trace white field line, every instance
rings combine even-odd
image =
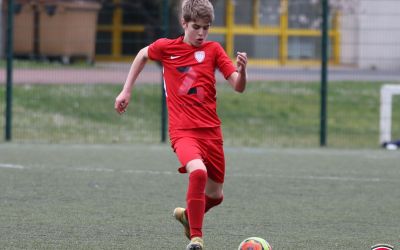
[[[92,172],[115,172],[115,170],[114,169],[104,168],[87,168],[84,167],[80,168],[75,168],[73,169],[77,171]]]
[[[357,177],[336,176],[315,176],[311,175],[305,176],[290,176],[278,175],[250,174],[231,174],[233,175],[228,175],[226,176],[239,177],[250,177],[254,178],[258,177],[269,178],[293,179],[312,180],[322,180],[339,181],[343,181],[348,182],[346,181],[352,182],[356,181],[361,182],[379,182],[383,180],[380,178]]]
[[[344,182],[377,182],[384,181],[380,178],[356,177],[334,176],[314,176],[310,175],[306,176],[288,176],[280,175],[258,174],[242,174],[239,173],[235,174],[227,174],[226,177],[236,177],[267,178],[271,178],[292,179],[315,180],[343,181]],[[143,170],[125,170],[117,171],[113,169],[97,168],[76,168],[73,170],[82,171],[105,172],[120,172],[129,174],[154,175],[176,175],[180,173],[172,171],[165,171]]]
[[[23,166],[14,164],[0,163],[0,168],[16,169],[25,169],[25,167]]]
[[[104,168],[74,168],[73,170],[79,171],[90,172],[90,171],[95,172],[120,172],[130,174],[136,174],[155,175],[169,175],[178,174],[178,173],[170,171],[162,171],[144,170],[122,170],[118,171],[114,169]]]
[[[238,173],[233,174],[227,174],[226,177],[234,177],[267,178],[294,179],[309,180],[331,181],[354,182],[374,182],[389,181],[384,179],[378,178],[341,176],[316,176],[310,175],[300,176],[302,175],[294,176],[277,175],[269,174],[254,174]],[[67,168],[72,171],[95,172],[106,172],[111,173],[118,172],[127,174],[142,175],[177,175],[180,173],[173,171],[167,171],[145,170],[117,170],[109,168],[99,168],[81,167],[76,168]],[[0,168],[17,169],[27,169],[26,167],[19,165],[14,164],[0,163]]]

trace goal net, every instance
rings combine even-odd
[[[380,98],[380,141],[381,145],[392,142],[391,141],[392,113],[392,100],[394,95],[400,95],[400,85],[392,84],[386,84],[381,87]]]

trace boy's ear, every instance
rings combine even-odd
[[[181,20],[181,24],[182,28],[184,28],[188,25],[187,24],[184,19],[185,18],[181,18],[180,22]]]

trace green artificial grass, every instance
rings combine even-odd
[[[115,98],[122,87],[114,85],[42,85],[15,85],[13,93],[13,140],[17,142],[87,143],[152,143],[161,141],[161,87],[157,84],[146,84],[136,86],[133,92],[132,102],[124,115],[120,116],[113,109]],[[319,145],[320,127],[320,104],[319,83],[313,82],[304,83],[294,82],[249,82],[244,94],[235,93],[227,84],[217,86],[218,112],[222,121],[226,145],[247,146],[299,147],[314,147]],[[327,120],[327,143],[329,147],[352,148],[379,148],[379,93],[382,83],[344,82],[331,82],[328,89]],[[400,97],[395,96],[393,106],[392,138],[400,138]],[[5,99],[5,89],[0,88],[0,108],[4,111]],[[4,126],[4,114],[1,118],[1,125]]]
[[[25,144],[5,143],[0,145],[0,249],[153,249],[155,244],[157,249],[185,249],[188,242],[184,235],[182,226],[172,217],[173,208],[184,205],[187,186],[187,175],[177,174],[178,163],[169,145],[87,145]],[[207,249],[235,250],[243,239],[253,236],[261,237],[270,242],[274,249],[342,249],[363,250],[379,243],[386,243],[398,248],[400,198],[398,162],[397,152],[383,150],[327,149],[275,149],[240,147],[225,147],[227,164],[224,191],[224,202],[219,206],[211,209],[204,219],[204,238]]]

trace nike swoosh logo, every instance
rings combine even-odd
[[[170,59],[174,60],[175,59],[179,58],[181,56],[171,56]]]

